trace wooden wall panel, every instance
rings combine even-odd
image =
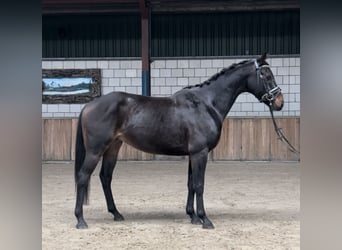
[[[270,160],[270,132],[268,119],[242,119],[241,126],[241,143],[242,147],[241,160],[256,160],[254,159],[263,160]]]
[[[241,140],[242,150],[241,159],[244,160],[249,160],[255,158],[257,147],[256,135],[257,131],[256,127],[258,121],[254,121],[254,122],[250,119],[243,119],[241,123]]]
[[[274,130],[272,120],[269,118],[229,118],[223,123],[221,138],[219,143],[212,153],[213,160],[293,160],[299,160],[299,156],[289,151],[284,143],[278,140],[276,133]],[[278,118],[276,120],[279,127],[281,127],[284,134],[297,150],[300,146],[300,118]]]
[[[229,118],[224,121],[221,133],[221,137],[217,146],[211,153],[209,159],[215,160],[299,160],[299,156],[289,151],[286,146],[282,142],[278,140],[270,118]],[[77,119],[42,119],[42,160],[74,160],[76,131],[77,127]],[[300,118],[277,118],[276,120],[285,135],[295,148],[300,149]],[[120,150],[118,160],[154,160],[163,158],[155,155],[142,152],[124,143]]]
[[[42,144],[43,149],[42,152],[43,156],[43,160],[70,160],[71,150],[71,119],[43,119],[43,125],[42,129],[43,135],[42,134],[43,139]]]
[[[77,129],[78,119],[72,119],[72,122],[71,127],[72,125],[71,132],[72,130],[71,139],[71,160],[75,160],[75,149],[76,139]]]
[[[299,119],[293,118],[277,118],[276,121],[279,127],[280,128],[281,128],[283,133],[289,141],[295,148],[299,150],[299,138],[300,140],[299,134],[300,136],[299,126],[300,122]],[[275,131],[274,130],[273,125],[272,123],[271,144],[271,159],[274,160],[299,160],[299,156],[292,152],[288,150],[287,146],[279,140],[277,135]]]
[[[271,123],[270,119],[259,119],[258,121],[257,119],[258,127],[256,133],[256,140],[258,141],[257,146],[257,152],[256,157],[252,160],[256,159],[263,160],[270,160],[270,146],[271,148],[270,141],[270,131],[272,130]]]
[[[221,132],[221,137],[219,142],[215,149],[213,150],[212,155],[213,160],[241,160],[241,146],[242,148],[241,139],[241,119],[226,119],[223,124]]]

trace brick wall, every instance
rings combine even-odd
[[[223,59],[180,59],[158,60],[153,61],[151,68],[151,94],[154,96],[168,96],[186,86],[201,83],[225,67],[229,66],[233,63],[239,62],[246,58]],[[141,94],[141,60],[98,60],[43,60],[42,65],[42,69],[76,69],[97,68],[101,69],[102,79],[102,94],[106,94],[112,91],[123,91],[136,94]],[[277,82],[283,92],[285,101],[285,105],[282,111],[274,113],[277,116],[287,117],[300,115],[300,57],[280,57],[268,59]],[[245,93],[239,96],[227,117],[268,117],[269,113],[265,105],[257,101],[253,95]],[[42,104],[42,118],[48,118],[52,117],[61,118],[68,118],[77,117],[84,104]]]

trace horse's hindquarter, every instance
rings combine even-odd
[[[203,104],[197,106],[189,105],[187,98],[159,98],[137,97],[127,102],[127,107],[124,108],[124,119],[121,126],[117,131],[117,137],[134,147],[143,151],[151,153],[173,155],[186,155],[193,151],[198,151],[204,148],[210,149],[217,144],[219,133],[215,123],[211,118]]]

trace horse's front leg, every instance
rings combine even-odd
[[[210,229],[214,228],[214,226],[207,216],[204,208],[204,204],[203,197],[204,187],[205,171],[207,162],[208,154],[208,150],[206,149],[194,154],[190,155],[192,174],[193,188],[195,192],[196,196],[197,212],[197,216],[201,219],[203,224],[203,228]]]
[[[194,195],[195,193],[193,185],[192,169],[191,164],[191,160],[189,160],[188,171],[188,184],[187,182],[188,188],[188,195],[186,207],[186,213],[190,216],[192,225],[193,224],[202,224],[202,223],[198,216],[195,214],[194,209]]]

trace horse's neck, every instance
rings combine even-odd
[[[225,75],[224,74],[220,76],[208,86],[209,93],[210,93],[209,97],[211,102],[213,106],[221,116],[223,120],[227,115],[234,103],[237,98],[241,93],[245,91],[245,86],[246,76],[237,71],[241,70],[236,68],[236,71],[231,74]]]

